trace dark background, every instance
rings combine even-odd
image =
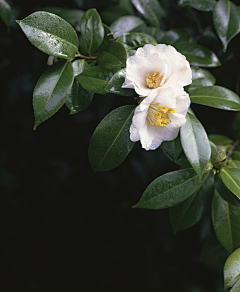
[[[14,20],[23,18],[45,6],[79,8],[74,1],[42,1],[30,4],[23,1],[10,1],[13,11],[11,30],[8,34],[5,24],[0,19],[0,90],[1,94],[0,153],[0,226],[1,230],[0,247],[0,291],[50,292],[61,291],[88,291],[201,292],[223,292],[222,262],[214,264],[205,263],[199,260],[204,240],[212,233],[210,210],[197,225],[174,236],[169,219],[168,210],[155,211],[131,208],[139,199],[149,183],[162,174],[178,168],[160,151],[144,151],[138,142],[121,166],[109,172],[93,173],[90,167],[87,156],[89,142],[96,126],[107,113],[119,106],[131,103],[128,98],[103,96],[96,95],[88,109],[74,116],[69,116],[67,107],[63,107],[58,113],[33,131],[34,119],[32,105],[32,93],[37,80],[46,68],[47,57],[31,45]],[[201,106],[192,105],[193,109],[209,134],[218,133],[232,137],[231,126],[234,114]],[[230,55],[234,50],[234,42],[226,55],[219,53],[223,67],[211,70],[220,84],[235,91],[236,80],[229,77],[229,67],[234,73],[233,65],[236,60]],[[190,32],[195,33],[197,29],[192,10],[185,10]],[[90,1],[82,6],[83,10],[96,6],[100,12],[109,4],[105,1],[99,2]],[[172,20],[163,20],[163,28],[168,29],[180,26]],[[207,22],[212,14],[197,12],[200,19]],[[213,50],[220,51],[221,45],[213,36]],[[208,41],[211,36],[207,34],[200,39],[201,44]],[[179,14],[174,9],[175,1],[170,1],[170,11]]]

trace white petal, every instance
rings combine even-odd
[[[190,105],[191,102],[188,94],[184,91],[183,92],[180,96],[177,96],[176,99],[176,113],[182,114],[182,115],[186,116],[186,114]]]
[[[167,89],[160,90],[158,94],[155,98],[153,102],[156,103],[160,103],[162,105],[172,108],[176,109],[176,99],[174,94],[174,90],[171,88],[165,88]]]

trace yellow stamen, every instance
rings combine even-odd
[[[160,75],[160,71],[153,73],[151,73],[146,75],[147,86],[150,88],[155,88],[159,87],[160,84],[164,76],[162,76]]]
[[[171,123],[171,120],[169,119],[172,114],[172,113],[176,113],[175,109],[164,106],[158,103],[153,103],[149,105],[147,117],[151,125],[156,126],[165,126],[170,123]]]

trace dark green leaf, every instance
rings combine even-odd
[[[234,284],[238,286],[239,288],[240,270],[240,248],[239,248],[233,252],[228,258],[225,264],[224,269],[224,289],[226,290],[228,288],[232,287]],[[233,290],[232,288],[231,292],[237,292],[240,290]]]
[[[178,158],[177,159],[175,163],[181,167],[182,168],[191,168],[191,165],[188,160],[186,156],[183,151],[182,151]]]
[[[125,158],[131,150],[135,143],[130,140],[129,129],[132,121],[132,117],[136,106],[127,105],[116,109],[107,115],[100,123],[97,127],[90,142],[89,151],[89,158],[91,166],[94,171],[107,171],[115,168],[122,163]]]
[[[211,155],[211,150],[208,138],[204,128],[197,118],[189,113],[187,113],[186,118],[186,122],[180,129],[181,143],[185,154],[192,166],[195,170],[199,176],[200,180],[206,167]]]
[[[240,228],[239,230],[240,222],[240,208],[226,202],[218,193],[216,189],[215,190],[212,203],[212,219],[214,230],[219,241],[230,254],[234,250],[239,247],[240,243]]]
[[[225,262],[225,261],[229,254],[223,247],[219,242],[216,237],[215,234],[212,234],[204,243],[201,253],[200,260],[206,262]]]
[[[211,141],[209,141],[211,149],[211,157],[213,157],[218,151],[218,150],[215,144]]]
[[[104,30],[104,37],[102,42],[99,48],[98,49],[99,53],[100,52],[106,49],[112,40],[114,39],[113,34],[109,27],[107,25],[103,24]]]
[[[82,87],[77,79],[74,79],[74,82],[69,96],[65,103],[70,110],[70,114],[75,114],[84,110],[88,107],[92,100],[94,93],[87,90]]]
[[[240,200],[226,187],[221,178],[220,172],[218,172],[215,176],[214,180],[215,186],[218,192],[224,200],[233,205],[234,205],[238,207],[240,206]]]
[[[75,54],[78,49],[78,37],[75,31],[71,25],[67,22],[58,16],[44,11],[39,11],[41,12],[36,12],[30,15],[21,21],[17,21],[25,34],[31,43],[40,50],[47,54],[55,57],[67,59],[71,59],[75,57]]]
[[[54,64],[50,67],[42,74],[35,87],[33,95],[33,106],[34,110],[35,120],[34,131],[37,127],[37,126],[49,118],[59,110],[63,105],[67,99],[70,93],[74,78],[73,73],[73,69],[70,61],[62,61]]]
[[[201,183],[196,191],[187,199],[174,207],[170,208],[170,220],[175,234],[180,230],[186,229],[196,224],[202,218],[206,211],[209,207],[211,203],[212,196],[214,189],[214,183],[213,176],[208,173],[204,177]]]
[[[163,12],[161,7],[158,1],[156,0],[131,0],[134,6],[135,6],[139,13],[141,13],[149,23],[158,28],[159,28],[160,23]]]
[[[233,140],[223,135],[215,134],[212,134],[208,135],[209,140],[213,142],[216,145],[228,145],[233,143]]]
[[[235,116],[232,127],[234,135],[237,140],[240,140],[240,113],[237,113]]]
[[[82,18],[81,17],[80,27],[82,38],[86,49],[88,53],[89,54],[97,49],[98,49],[102,42],[104,37],[104,28],[100,17],[96,9],[94,8],[86,11]]]
[[[186,59],[193,65],[204,67],[216,67],[221,65],[221,64],[217,57],[212,51],[205,47],[197,44],[183,43],[175,43],[174,46],[176,49],[178,51],[184,55],[185,55]]]
[[[171,141],[164,141],[161,145],[161,147],[164,152],[172,161],[176,162],[177,159],[182,151],[181,141],[179,135],[177,138]]]
[[[111,70],[105,69],[99,66],[97,66],[84,70],[81,74],[76,77],[84,88],[95,93],[104,94],[116,94],[124,96],[132,96],[137,95],[133,89],[125,89],[121,88],[122,85],[125,79],[126,70],[124,69],[120,70],[116,68]]]
[[[240,161],[236,160],[229,160],[228,162],[228,166],[226,167],[235,168],[240,168]]]
[[[178,29],[171,29],[173,30],[168,30],[165,34],[161,39],[161,43],[168,45],[173,45],[177,43],[181,43],[188,42],[189,40],[189,36],[185,31]]]
[[[220,172],[221,176],[222,179],[227,188],[240,199],[240,169],[237,168],[223,167]]]
[[[10,27],[11,17],[11,8],[9,4],[4,0],[0,0],[0,17],[7,26],[8,28]]]
[[[143,20],[141,18],[134,16],[125,16],[121,17],[112,23],[110,26],[111,31],[114,32],[114,37],[116,38],[127,32],[133,31],[134,30],[144,25],[145,24]]]
[[[191,99],[192,102],[195,103],[217,108],[225,110],[239,111],[240,109],[240,100],[237,94],[236,94],[232,91],[226,88],[219,86],[201,86],[203,87],[191,88],[189,90],[189,95]]]
[[[163,176],[159,177],[152,182],[147,188],[143,194],[140,200],[134,207],[135,208],[160,209],[171,207],[187,199],[191,194],[197,190],[200,184],[197,173],[192,169],[184,169],[164,174]]]
[[[147,44],[157,45],[157,43],[155,39],[151,36],[144,33],[138,33],[134,32],[136,33],[126,33],[119,37],[116,41],[122,44],[123,44],[127,51],[128,50],[134,50]]]
[[[74,60],[76,61],[72,62],[72,66],[74,71],[74,76],[76,76],[82,73],[83,71],[84,70],[90,67],[88,63],[83,59],[77,59],[79,60]]]
[[[232,2],[228,0],[219,0],[216,5],[213,14],[213,20],[214,26],[221,41],[223,45],[224,52],[226,51],[228,44],[233,37],[237,35],[240,31],[240,10],[238,6],[237,6]]]
[[[75,30],[80,30],[80,21],[83,15],[84,15],[84,11],[79,9],[72,9],[57,7],[46,7],[42,9],[42,10],[55,14],[67,21],[71,24],[77,29]]]
[[[216,80],[214,76],[208,71],[197,67],[191,66],[192,72],[192,84],[190,85],[191,87],[208,86],[212,86],[215,84]]]
[[[240,151],[233,151],[232,155],[231,153],[231,158],[234,160],[240,160]]]
[[[214,0],[183,0],[179,0],[179,5],[184,6],[189,6],[201,11],[212,11],[214,8],[217,2]]]
[[[125,48],[121,43],[117,42],[111,41],[105,49],[101,51],[101,52],[97,59],[98,64],[102,67],[108,69],[123,67],[127,67],[126,66],[127,53]]]

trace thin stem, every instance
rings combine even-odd
[[[93,60],[98,58],[96,57],[90,57],[79,54],[76,54],[75,57],[79,57],[84,59]]]
[[[228,159],[234,150],[239,144],[239,140],[237,140],[237,141],[232,144],[232,145],[228,150],[227,154],[226,159]]]

